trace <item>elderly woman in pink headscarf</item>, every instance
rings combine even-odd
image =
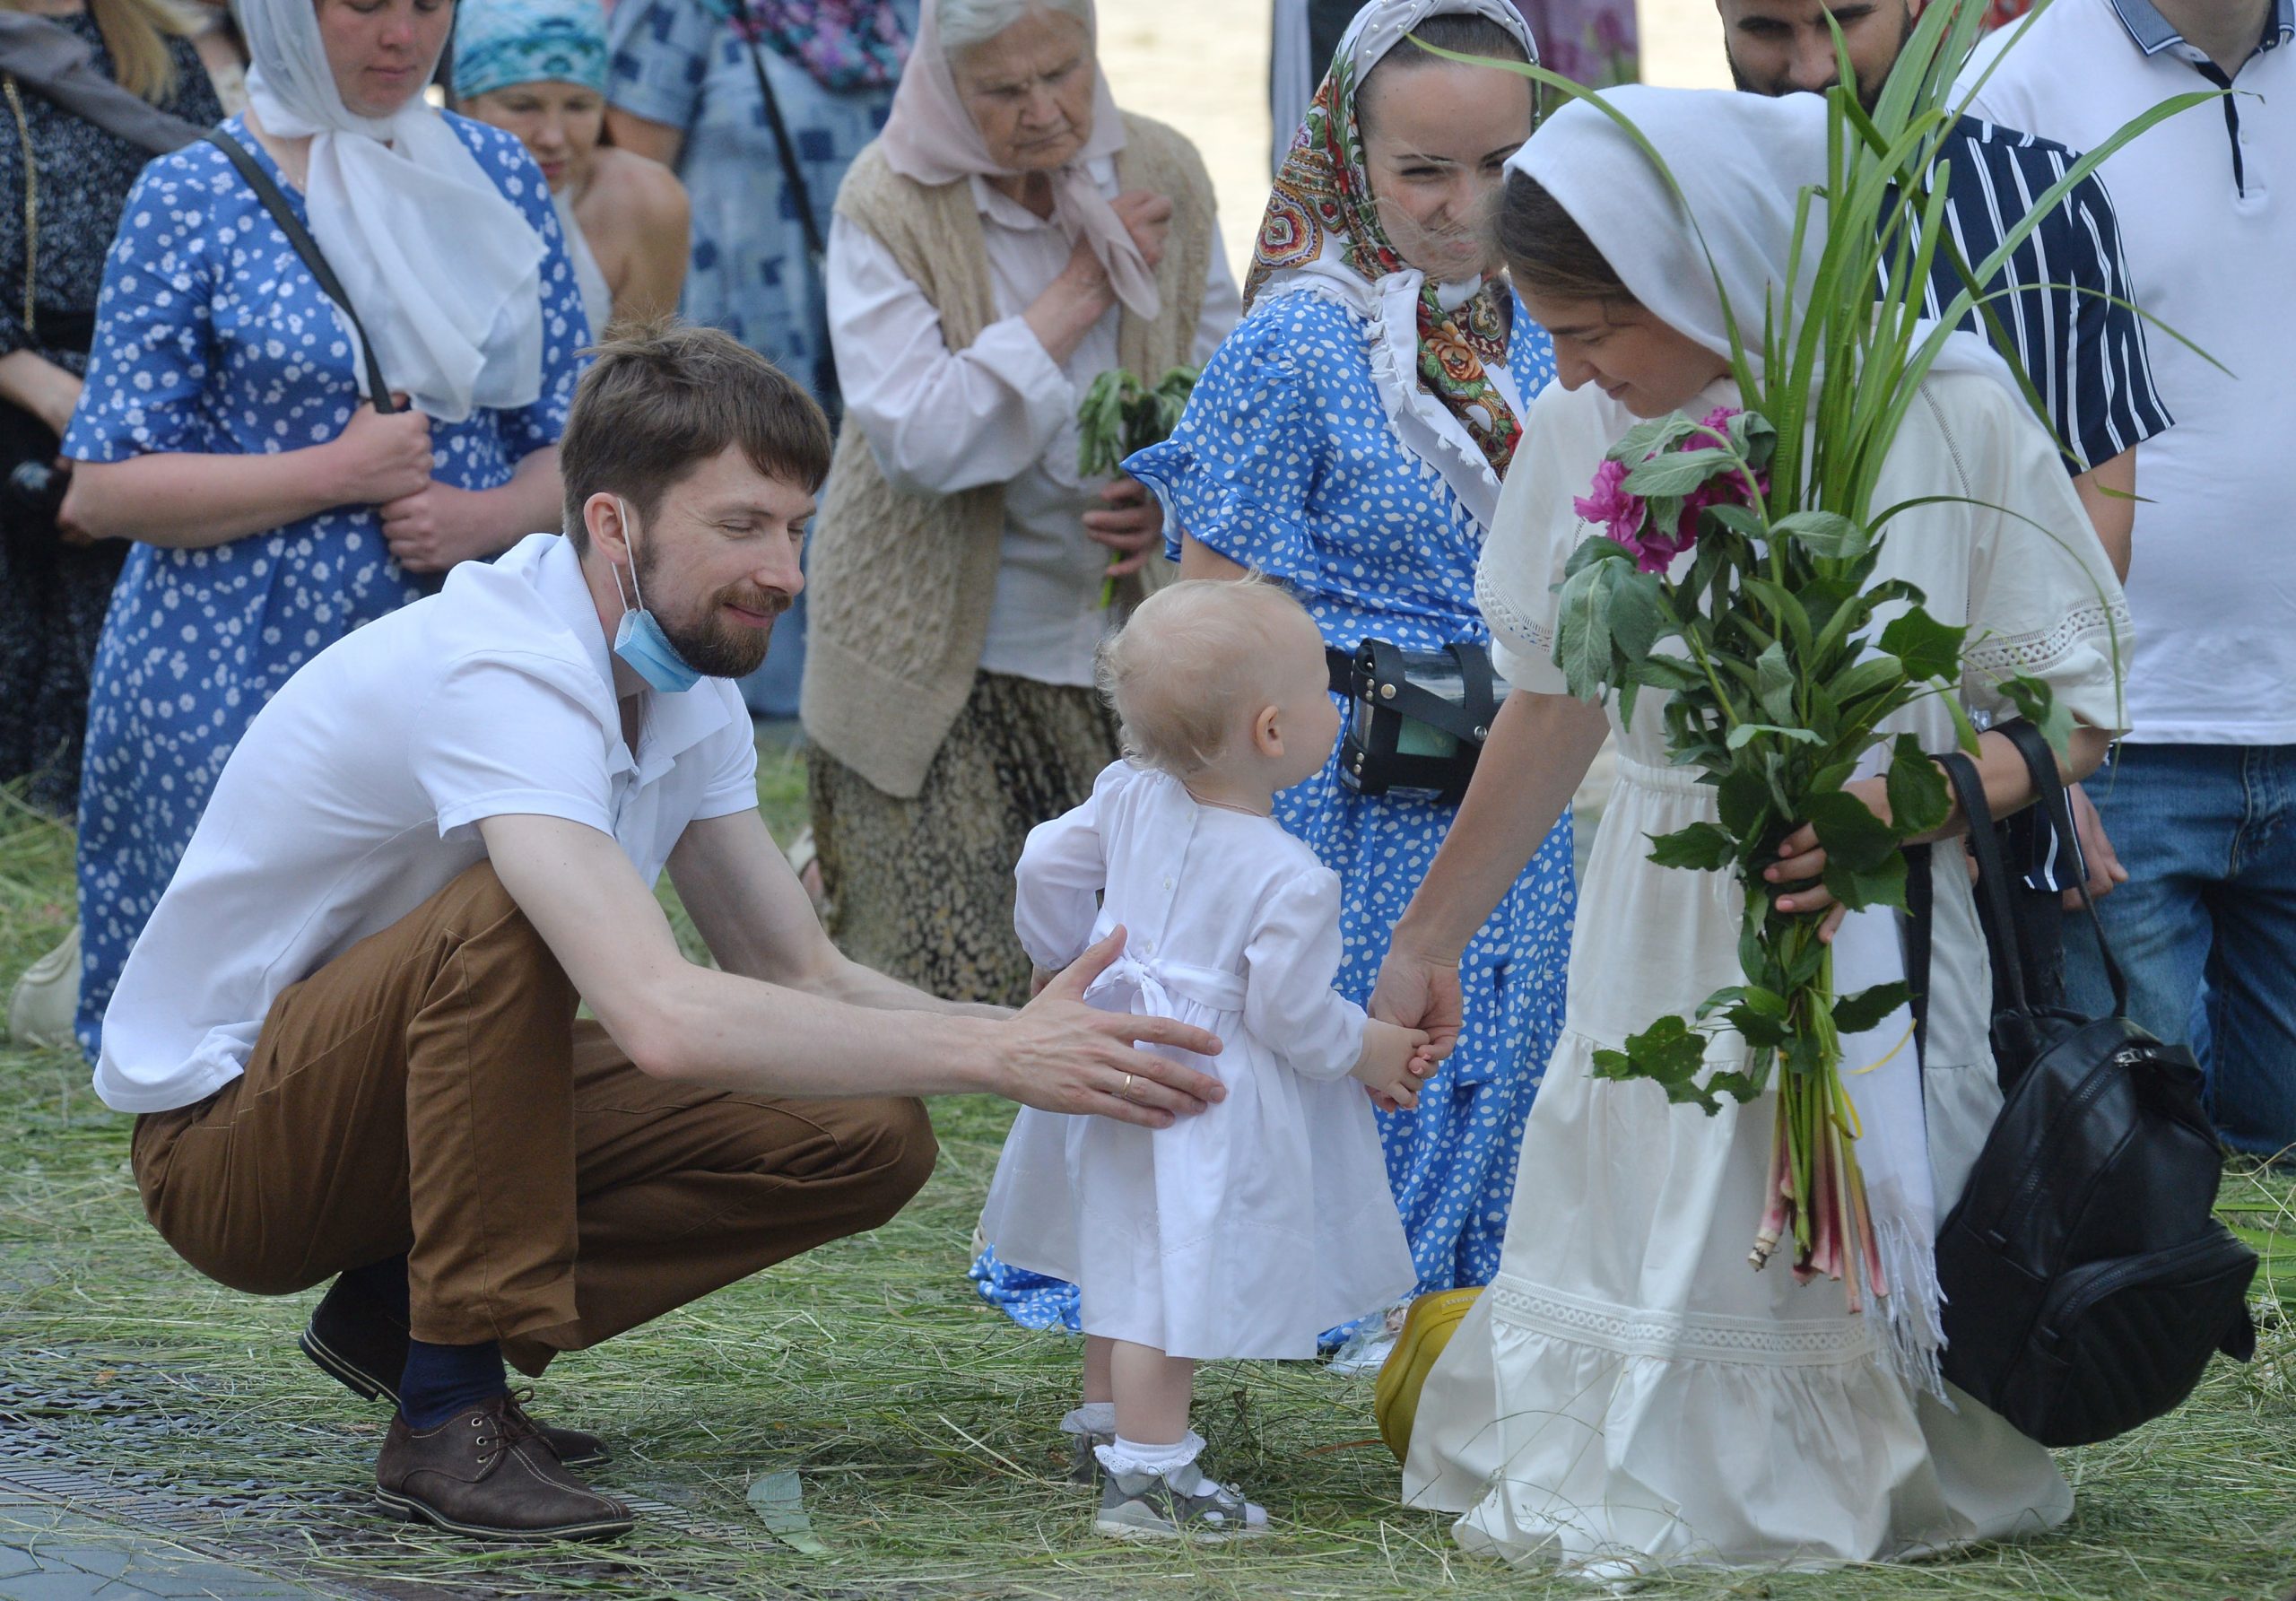
[[[1030,967],[1013,931],[1013,867],[1030,827],[1081,803],[1117,750],[1116,730],[1093,686],[1094,653],[1161,548],[1161,511],[1135,482],[1079,473],[1076,410],[1098,374],[1122,367],[1152,382],[1173,365],[1205,361],[1237,318],[1239,296],[1216,237],[1212,187],[1196,150],[1172,128],[1118,109],[1098,63],[1091,0],[928,0],[883,135],[857,159],[839,191],[829,245],[829,321],[847,413],[810,557],[813,616],[804,699],[813,820],[834,935],[853,957],[944,996],[1012,1004],[1026,999]]]

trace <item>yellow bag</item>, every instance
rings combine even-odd
[[[1413,1301],[1396,1344],[1380,1370],[1375,1389],[1374,1414],[1382,1439],[1400,1464],[1406,1457],[1422,1389],[1430,1370],[1481,1291],[1475,1286],[1425,1294]]]

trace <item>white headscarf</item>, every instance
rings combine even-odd
[[[251,107],[265,132],[283,137],[311,136],[305,190],[309,230],[371,338],[385,381],[407,394],[413,407],[441,422],[462,422],[476,408],[515,408],[531,404],[540,395],[543,335],[539,276],[547,248],[522,212],[500,193],[458,136],[419,91],[388,118],[362,117],[346,109],[324,52],[314,0],[237,0],[252,61],[247,75]]]
[[[1719,355],[1733,353],[1721,306],[1725,291],[1754,371],[1760,372],[1764,305],[1804,314],[1817,267],[1826,213],[1823,197],[1813,196],[1801,260],[1789,261],[1798,195],[1826,181],[1827,109],[1822,97],[1804,92],[1772,98],[1742,91],[1624,85],[1602,91],[1602,99],[1630,119],[1662,157],[1681,189],[1678,196],[1625,132],[1596,105],[1576,100],[1555,110],[1507,165],[1537,180],[1576,221],[1637,300],[1668,326]],[[1959,332],[1948,338],[1932,370],[1983,372],[2021,395],[2006,366],[1978,335]]]
[[[1813,196],[1800,262],[1791,260],[1794,220],[1801,191],[1825,181],[1827,109],[1820,97],[1625,86],[1603,92],[1657,150],[1681,187],[1677,196],[1629,135],[1598,107],[1577,100],[1559,109],[1509,163],[1544,185],[1583,231],[1637,301],[1674,329],[1718,355],[1733,353],[1722,308],[1725,293],[1757,374],[1766,305],[1776,318],[1805,315],[1822,239],[1824,203]],[[1857,1144],[1890,1292],[1866,1303],[1877,1360],[1916,1388],[1944,1396],[1937,1354],[1944,1344],[1934,1261],[1936,1209],[1918,1058],[1912,1044],[1910,1012],[1901,1007],[1871,1031],[1841,1039],[1843,1080],[1864,1130]],[[1836,988],[1843,995],[1907,976],[1892,913],[1879,908],[1848,914],[1833,942]],[[1980,372],[2018,393],[2005,364],[1977,336],[1957,332],[1947,338],[1932,370]],[[1857,777],[1880,773],[1887,751],[1869,754]]]
[[[959,91],[938,32],[939,0],[922,0],[918,30],[879,142],[892,170],[921,184],[936,187],[974,176],[1012,176],[1017,170],[996,164]],[[1160,314],[1161,299],[1153,271],[1088,170],[1089,161],[1120,152],[1126,143],[1125,125],[1097,58],[1097,10],[1086,0],[1086,28],[1094,83],[1091,132],[1072,160],[1049,173],[1055,216],[1072,235],[1088,238],[1120,302],[1140,318],[1152,320]]]

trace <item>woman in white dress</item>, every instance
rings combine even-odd
[[[1632,89],[1612,91],[1681,181],[1681,201],[1617,125],[1585,103],[1559,111],[1511,163],[1500,236],[1525,306],[1555,337],[1561,381],[1534,405],[1477,581],[1513,697],[1495,726],[1470,796],[1396,937],[1373,1012],[1432,1028],[1458,1004],[1446,968],[1562,808],[1609,727],[1620,744],[1619,782],[1594,843],[1570,961],[1565,1030],[1528,1123],[1501,1270],[1432,1369],[1418,1407],[1404,1480],[1408,1501],[1461,1513],[1456,1536],[1465,1548],[1609,1578],[1669,1562],[1762,1563],[1889,1559],[2053,1527],[2070,1512],[2071,1492],[2043,1449],[1951,1387],[1913,1379],[1832,1281],[1750,1268],[1775,1114],[1767,1098],[1709,1117],[1647,1083],[1594,1080],[1591,1054],[1735,981],[1741,896],[1733,877],[1653,866],[1645,839],[1716,815],[1709,790],[1667,761],[1660,708],[1646,690],[1630,730],[1568,695],[1552,657],[1556,583],[1587,528],[1572,509],[1606,450],[1639,418],[1743,404],[1729,371],[1717,275],[1742,322],[1760,326],[1764,299],[1806,303],[1787,265],[1796,194],[1823,170],[1825,106],[1814,98]],[[2128,638],[2120,592],[2043,430],[1981,349],[1956,335],[1888,454],[1873,506],[1927,495],[1968,496],[1895,518],[1876,579],[1911,579],[1940,621],[1970,626],[1960,698],[1979,723],[2016,715],[1994,684],[2011,670],[2044,679],[2076,722],[2067,777],[2093,768],[2121,714],[2115,664]],[[1926,1072],[1900,1053],[1904,1118],[1869,1120],[1860,1157],[1900,1156],[1910,1251],[1925,1267],[1933,1217],[1951,1206],[1999,1101],[1983,1027],[1990,994],[1958,839],[1936,849],[1936,924]],[[1979,766],[1996,815],[2030,803],[2031,783],[2005,735],[1988,733]],[[1931,699],[1895,720],[1935,752],[1954,744],[1948,709]],[[1781,907],[1835,917],[1821,890],[1781,897]],[[1725,1035],[1708,1052],[1709,1065],[1744,1065],[1744,1042]],[[1782,862],[1773,878],[1813,877],[1815,857]],[[1920,1313],[1920,1275],[1893,1299]]]

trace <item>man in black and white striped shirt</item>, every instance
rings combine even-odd
[[[2154,385],[2111,199],[2094,175],[2076,185],[2018,247],[1987,288],[2005,355],[2018,362],[2034,389],[2098,534],[2119,574],[2126,577],[2135,502],[2135,447],[2170,425]],[[1863,101],[1872,109],[1911,31],[1919,0],[1718,0],[1733,76],[1740,89],[1769,95],[1822,91],[1839,81],[1832,24],[1839,28]],[[1952,245],[1971,268],[1982,262],[2076,160],[2074,152],[2052,142],[1965,117],[1951,130],[1937,154],[1948,166],[1945,217]],[[2084,796],[2074,790],[2074,809],[2083,824],[2082,852],[2066,849],[2022,820],[2017,846],[2029,853],[2034,891],[2069,890],[2085,866],[2092,893],[2102,893],[2125,876]],[[1924,292],[1926,310],[1935,316],[1965,288],[1950,255],[1941,247]],[[2055,988],[2056,944],[2051,940],[2043,988]],[[1993,335],[1974,309],[1962,325],[1989,338]]]
[[[2116,213],[2101,182],[2092,176],[2076,186],[2022,243],[1987,290],[2010,291],[1991,302],[2008,346],[2001,352],[2019,362],[2037,392],[2100,537],[2124,574],[2135,509],[2135,447],[2169,427],[2170,418],[2153,386],[2141,319],[2124,304],[2132,297]],[[1830,15],[1839,27],[1864,101],[1873,106],[1913,26],[1917,0],[1717,0],[1734,77],[1740,89],[1770,95],[1824,91],[1839,80]],[[1945,211],[1952,243],[1966,264],[1979,264],[2073,163],[2075,153],[2054,143],[1965,117],[1947,137],[1938,159],[1950,163]],[[1948,255],[1940,248],[1925,295],[1934,316],[1964,288]],[[1963,326],[1987,334],[1973,311]]]

